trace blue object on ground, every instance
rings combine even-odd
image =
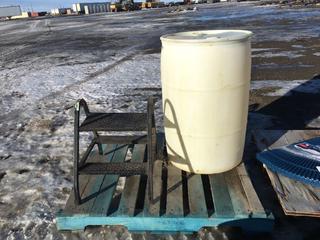
[[[270,169],[275,172],[279,173],[290,178],[318,187],[320,187],[320,137],[319,137],[293,144],[270,150],[267,150],[257,154],[257,159],[266,165]]]

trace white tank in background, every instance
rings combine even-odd
[[[251,49],[250,40],[251,32],[239,30],[212,30],[206,31],[184,32],[162,36],[161,71],[165,133],[169,160],[173,165],[183,170],[200,174],[210,174],[222,172],[232,169],[241,162],[243,153],[247,119],[249,90],[251,69]]]

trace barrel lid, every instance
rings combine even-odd
[[[204,31],[198,31],[180,32],[161,36],[161,41],[168,42],[174,42],[197,43],[209,43],[218,42],[239,41],[243,41],[247,39],[252,36],[252,32],[251,31],[243,30],[206,30]]]

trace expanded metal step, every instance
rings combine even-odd
[[[82,175],[98,175],[111,174],[115,175],[126,176],[137,175],[146,174],[147,163],[143,162],[143,163],[130,162],[118,163],[114,163],[110,162],[112,163],[87,163],[79,169],[79,174]]]
[[[147,113],[90,113],[79,127],[79,131],[147,131]]]
[[[96,140],[98,142],[96,143],[107,144],[146,144],[147,142],[147,135],[135,136],[109,136],[103,135],[105,136],[98,136]]]

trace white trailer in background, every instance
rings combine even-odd
[[[94,4],[89,4],[84,6],[84,10],[85,14],[93,14],[97,13],[110,12],[110,3],[96,3]]]
[[[9,19],[13,16],[18,16],[22,15],[21,9],[20,6],[0,6],[0,18],[5,17],[9,18]]]
[[[72,10],[77,13],[80,14],[89,14],[94,13],[109,12],[110,10],[110,2],[93,2],[91,3],[76,3],[72,5]]]

